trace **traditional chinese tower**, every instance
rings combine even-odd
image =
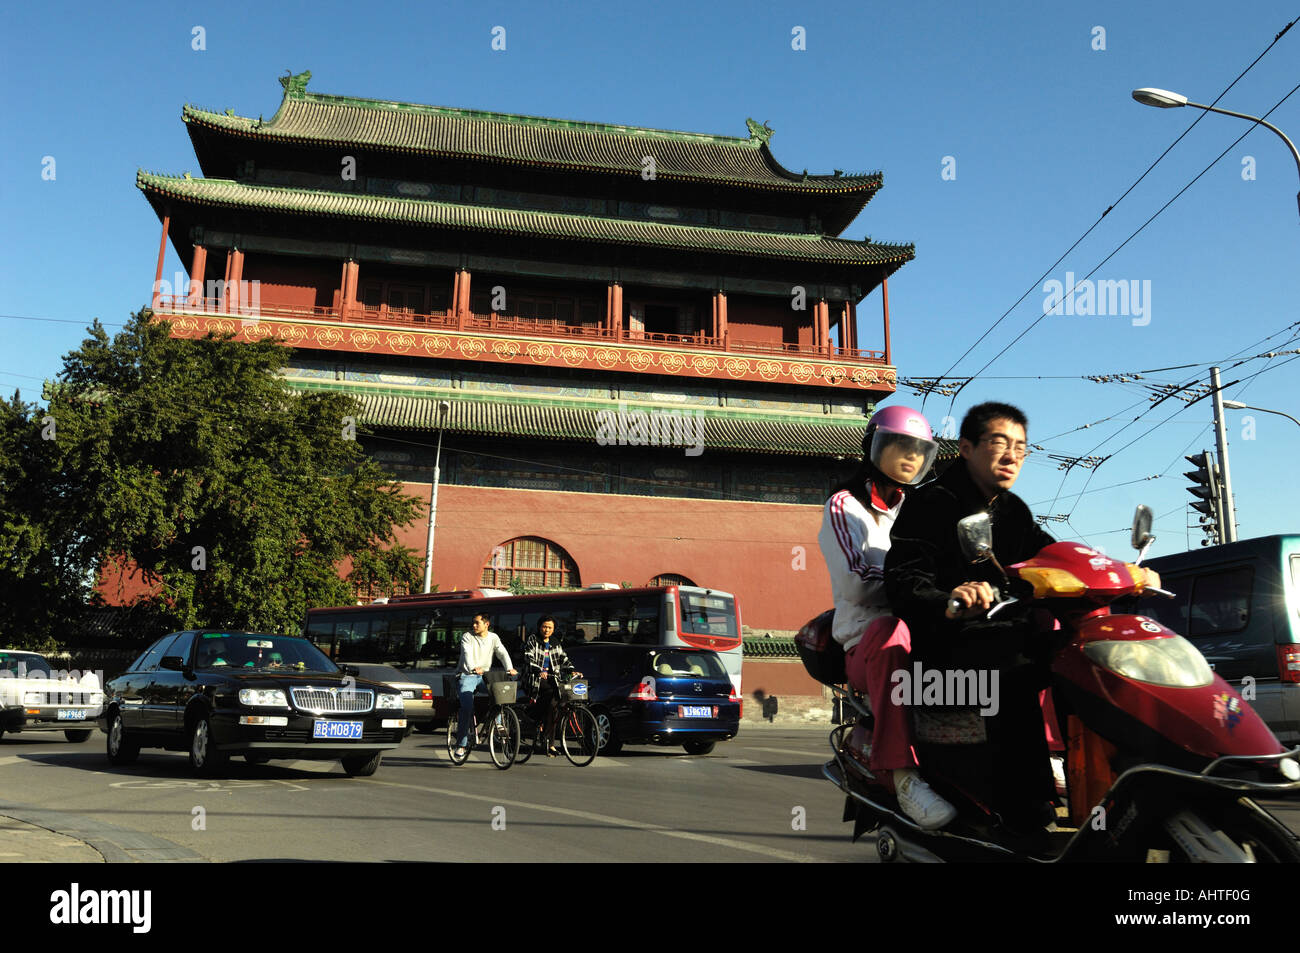
[[[889,351],[888,276],[914,256],[913,247],[837,238],[881,186],[880,173],[816,175],[784,169],[768,148],[772,130],[751,120],[743,139],[309,93],[305,74],[282,78],[284,100],[269,121],[185,107],[183,115],[204,177],[138,173],[137,184],[164,225],[157,279],[167,240],[191,267],[189,296],[154,294],[153,311],[183,337],[230,330],[249,341],[273,334],[293,349],[289,379],[296,388],[345,390],[361,399],[363,446],[418,494],[429,497],[438,436],[443,435],[433,578],[444,589],[503,584],[516,575],[533,587],[680,579],[738,594],[745,623],[760,629],[792,629],[830,604],[830,589],[816,543],[821,504],[857,454],[868,414],[896,385]],[[620,412],[627,419],[698,426],[700,447],[648,445],[632,426],[621,446],[597,439],[600,422]],[[858,305],[879,288],[884,332],[860,348]],[[422,555],[427,528],[414,524],[401,540]]]

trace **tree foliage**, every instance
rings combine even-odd
[[[81,614],[91,594],[93,557],[75,514],[51,502],[71,495],[61,464],[62,449],[52,422],[36,405],[24,402],[17,391],[11,400],[0,398],[0,645],[37,651],[51,648],[51,639]]]
[[[169,626],[216,626],[296,632],[306,607],[350,603],[353,591],[336,570],[345,557],[375,560],[394,540],[394,527],[410,524],[422,507],[363,453],[355,438],[356,400],[339,393],[303,394],[290,389],[281,376],[289,349],[269,341],[250,343],[212,335],[200,340],[172,338],[167,324],[150,322],[141,312],[111,341],[97,320],[80,348],[67,355],[47,412],[56,421],[57,437],[29,454],[20,468],[56,478],[40,502],[56,517],[45,537],[73,552],[73,576],[124,560],[139,568],[149,601]],[[5,523],[5,542],[16,552],[30,552],[40,536]]]

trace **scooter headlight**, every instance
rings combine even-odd
[[[1138,641],[1100,641],[1088,643],[1083,650],[1092,661],[1115,673],[1141,682],[1172,687],[1198,687],[1210,684],[1214,677],[1213,671],[1199,651],[1186,639],[1176,636]]]

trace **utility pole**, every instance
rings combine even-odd
[[[1220,368],[1216,366],[1211,368],[1211,380],[1213,396],[1214,418],[1220,475],[1219,488],[1221,495],[1222,522],[1220,540],[1225,543],[1237,541],[1235,510],[1232,493],[1228,457],[1228,451],[1220,377]]]

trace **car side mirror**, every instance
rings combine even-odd
[[[164,656],[160,662],[160,667],[167,670],[174,671],[182,671],[184,666],[184,660],[179,656]]]

